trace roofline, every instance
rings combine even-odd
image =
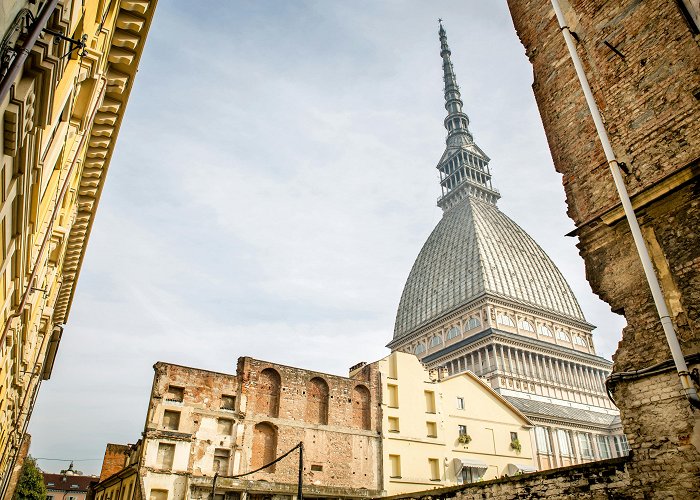
[[[170,366],[175,367],[202,372],[204,372],[218,375],[222,375],[231,377],[235,377],[238,375],[229,373],[221,372],[199,368],[178,364],[161,361],[157,361],[153,366],[154,372],[158,366]]]
[[[489,385],[485,382],[478,376],[469,370],[464,371],[466,372],[461,372],[448,377],[440,382],[449,380],[463,375],[467,375],[477,382],[483,387],[493,394],[510,409],[515,412],[517,416],[521,417],[528,425],[534,427],[534,425],[526,415],[497,392]]]

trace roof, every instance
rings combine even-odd
[[[556,404],[516,397],[508,396],[504,396],[504,398],[526,415],[531,417],[554,418],[559,418],[570,421],[592,425],[609,427],[619,423],[619,415],[597,412]]]
[[[100,479],[95,476],[69,475],[50,473],[42,473],[46,487],[50,490],[58,490],[67,491],[86,492],[91,482],[97,483]]]
[[[457,205],[446,211],[420,251],[404,287],[396,317],[394,339],[405,336],[434,320],[486,294],[511,300],[542,310],[580,321],[585,321],[582,311],[570,287],[559,270],[550,258],[528,234],[493,204],[468,196]]]

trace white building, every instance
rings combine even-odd
[[[492,388],[528,417],[536,426],[538,468],[543,469],[614,457],[628,453],[618,411],[607,397],[604,384],[613,363],[595,354],[592,336],[593,325],[587,322],[570,287],[554,263],[529,235],[496,207],[500,194],[492,187],[488,156],[474,142],[457,85],[444,29],[440,26],[440,34],[445,86],[447,146],[437,166],[442,192],[437,204],[445,212],[419,254],[407,280],[398,309],[393,340],[387,345],[394,351],[413,353],[429,368],[445,367],[451,375],[469,370],[488,381]]]

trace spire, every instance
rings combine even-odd
[[[491,185],[491,175],[488,167],[489,157],[473,142],[473,137],[468,128],[469,118],[463,111],[463,103],[450,57],[451,53],[448,45],[445,29],[439,19],[439,34],[443,64],[444,93],[447,116],[444,121],[444,125],[447,130],[446,149],[437,167],[439,171],[442,194],[437,203],[445,211],[467,196],[476,197],[495,204],[500,195]]]

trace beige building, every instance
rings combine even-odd
[[[107,170],[157,0],[125,0],[110,2],[99,0],[66,0],[30,1],[0,0],[0,32],[3,38],[0,48],[0,206],[0,409],[0,499],[12,496],[15,476],[22,461],[23,440],[40,384],[51,376],[56,353],[67,318]]]
[[[373,364],[382,375],[382,461],[385,493],[391,495],[460,484],[535,471],[531,434],[532,424],[524,415],[493,390],[482,380],[469,371],[449,376],[445,370],[426,370],[413,354],[395,352]]]

